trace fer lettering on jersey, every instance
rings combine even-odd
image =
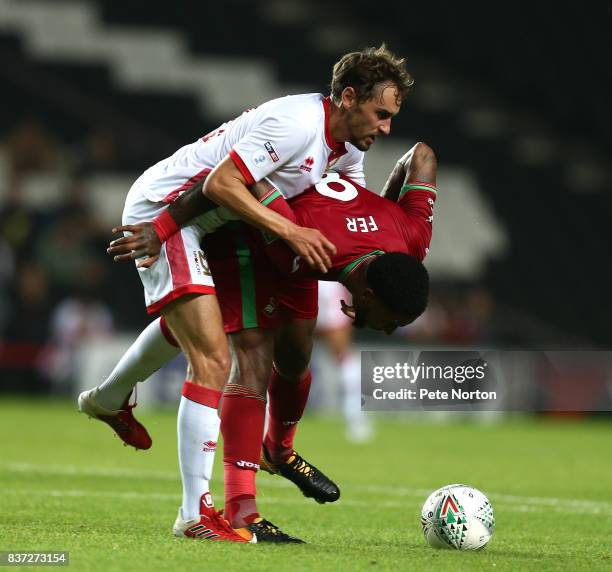
[[[364,233],[377,231],[378,227],[373,216],[370,214],[368,218],[364,217],[358,217],[354,218],[346,217],[347,225],[347,229],[351,232],[360,232]]]

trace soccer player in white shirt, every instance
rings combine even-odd
[[[123,440],[143,449],[152,444],[143,427],[133,417],[128,402],[134,382],[147,378],[174,350],[165,340],[175,338],[188,359],[189,367],[181,398],[178,423],[180,465],[183,484],[183,500],[175,528],[175,535],[249,541],[252,535],[244,528],[234,532],[212,507],[209,486],[219,426],[217,410],[223,387],[230,373],[230,359],[219,308],[214,293],[214,285],[198,243],[207,229],[196,224],[178,230],[165,209],[177,196],[206,177],[203,194],[252,225],[280,237],[309,264],[324,270],[335,247],[317,231],[298,227],[254,199],[245,186],[267,177],[290,197],[320,180],[323,173],[331,166],[348,174],[358,182],[363,182],[363,154],[379,135],[386,135],[413,80],[399,61],[383,47],[344,55],[334,67],[331,98],[316,94],[292,96],[270,101],[225,124],[203,138],[178,150],[175,154],[150,168],[135,182],[128,195],[123,217],[124,231],[140,222],[155,219],[157,232],[165,242],[159,259],[153,265],[137,264],[149,313],[161,312],[164,324],[147,328],[102,385],[79,396],[80,410],[111,425]],[[263,420],[265,404],[261,395],[241,393],[225,396],[229,419],[244,417],[246,405],[250,416]],[[288,384],[294,382],[297,394],[304,393],[298,384],[303,377],[276,364]],[[248,524],[250,498],[241,499],[240,519]],[[256,471],[250,462],[233,471],[234,476]],[[141,358],[144,353],[149,359],[145,366]],[[261,403],[253,412],[253,403]]]

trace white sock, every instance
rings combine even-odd
[[[200,499],[203,494],[209,491],[209,482],[212,476],[216,445],[218,440],[220,425],[220,420],[217,409],[196,402],[182,396],[180,402],[177,423],[179,462],[183,487],[183,496],[181,508],[181,517],[185,520],[200,519]]]
[[[99,391],[96,396],[96,402],[101,406],[110,410],[118,410],[137,383],[145,380],[181,352],[180,348],[170,344],[162,332],[160,325],[160,317],[149,324],[142,332],[122,357],[106,380],[98,387]]]

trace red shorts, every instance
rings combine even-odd
[[[240,222],[227,223],[220,231],[204,236],[202,243],[216,287],[217,295],[223,316],[225,331],[231,333],[250,328],[274,329],[283,320],[316,318],[318,309],[318,282],[313,279],[290,279],[277,271],[265,252],[265,246],[260,232]]]

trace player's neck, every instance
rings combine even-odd
[[[343,283],[344,285],[354,298],[360,296],[367,287],[368,289],[367,276],[367,269],[369,265],[377,256],[371,256],[367,258],[352,271]]]
[[[340,143],[347,142],[350,136],[346,122],[345,116],[346,114],[345,110],[340,107],[331,99],[329,107],[328,124],[328,129],[329,133],[334,140]]]

